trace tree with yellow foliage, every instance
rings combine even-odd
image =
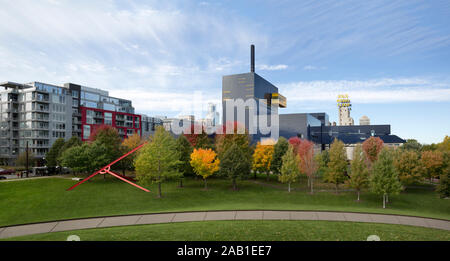
[[[274,146],[272,145],[263,145],[259,142],[258,142],[255,149],[253,156],[253,171],[257,171],[262,172],[267,174],[267,180],[269,180],[270,168],[272,159],[274,152]]]
[[[203,177],[205,186],[205,191],[207,188],[207,177],[212,175],[219,170],[219,166],[220,162],[218,158],[216,153],[211,149],[203,149],[194,149],[191,155],[191,159],[190,163],[195,173]]]

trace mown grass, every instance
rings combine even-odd
[[[387,213],[438,218],[450,220],[450,200],[440,199],[433,190],[419,188],[409,189],[396,196],[389,197],[391,201],[386,209],[382,209],[381,197],[368,192],[362,193],[361,202],[355,202],[356,197],[354,192],[341,192],[337,195],[333,192],[318,192],[313,195],[301,190],[289,193],[283,189],[283,185],[272,181],[270,186],[259,184],[255,184],[253,180],[239,181],[239,191],[232,191],[230,180],[218,179],[209,179],[208,184],[208,191],[203,190],[203,180],[185,179],[183,188],[177,188],[178,181],[163,183],[162,188],[163,198],[157,198],[157,185],[148,186],[151,192],[147,193],[112,177],[105,178],[96,176],[92,181],[83,184],[71,191],[65,190],[77,182],[69,179],[57,178],[33,179],[20,181],[0,182],[0,226],[67,219],[130,214],[188,211],[217,210],[323,210],[356,212]],[[261,177],[256,181],[265,183],[265,179]]]
[[[59,232],[10,238],[6,240],[53,241],[65,241],[69,235],[78,235],[82,241],[212,241],[300,241],[365,241],[369,235],[378,235],[382,241],[402,241],[406,240],[413,241],[419,240],[423,241],[450,240],[450,231],[401,225],[360,223],[356,222],[312,221],[207,221],[203,222],[192,222],[118,227]]]

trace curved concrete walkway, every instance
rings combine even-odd
[[[43,233],[84,229],[120,226],[165,223],[196,221],[235,220],[309,220],[342,221],[380,223],[406,225],[418,226],[437,229],[450,230],[450,221],[429,218],[395,215],[360,213],[335,212],[323,211],[202,211],[197,212],[188,212],[132,215],[92,218],[58,221],[5,227],[0,227],[0,238],[5,238]]]

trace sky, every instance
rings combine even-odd
[[[352,103],[352,115],[357,125],[362,115],[367,115],[373,124],[390,124],[392,133],[406,139],[412,138],[428,144],[442,141],[445,135],[450,135],[450,1],[358,1],[285,1],[281,0],[269,1],[124,1],[0,0],[0,82],[9,81],[24,83],[36,81],[59,85],[68,82],[108,90],[111,96],[131,99],[137,112],[152,116],[163,115],[171,117],[185,113],[187,108],[192,108],[194,93],[201,93],[204,111],[208,102],[216,102],[220,108],[222,75],[250,72],[250,44],[254,44],[256,51],[256,72],[279,88],[279,92],[287,97],[287,108],[280,109],[280,113],[312,112],[327,112],[331,121],[339,122],[336,100],[338,94],[348,94]]]

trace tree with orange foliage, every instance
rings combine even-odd
[[[377,159],[379,154],[383,147],[384,143],[379,137],[374,137],[372,136],[364,141],[362,144],[362,147],[368,161],[369,168],[371,168],[371,166]]]
[[[313,185],[314,175],[317,171],[318,169],[318,165],[314,158],[314,144],[310,141],[306,140],[302,140],[298,147],[297,148],[297,153],[299,156],[300,160],[299,165],[299,169],[301,173],[305,174],[308,178],[308,185],[311,189],[311,194],[313,194]]]
[[[423,180],[423,174],[425,170],[419,158],[419,154],[415,151],[411,150],[398,150],[394,155],[394,166],[398,173],[400,181],[404,185],[408,185]]]
[[[125,154],[134,149],[143,143],[143,141],[139,134],[134,133],[133,135],[129,136],[122,141],[121,148],[122,154]],[[136,159],[137,152],[135,152],[123,159],[118,163],[122,166],[123,175],[125,175],[125,170],[130,170],[133,168],[133,164],[135,157]]]
[[[271,163],[274,151],[274,146],[272,145],[263,145],[262,146],[260,142],[258,142],[255,149],[253,156],[253,171],[257,171],[262,172],[267,174],[267,180],[269,180],[270,170]]]
[[[207,189],[207,177],[212,175],[219,170],[219,166],[220,162],[218,158],[216,153],[211,149],[203,149],[194,149],[191,155],[191,159],[190,163],[193,168],[194,172],[198,175],[202,176],[204,180],[205,190]]]
[[[421,161],[422,165],[425,169],[424,173],[426,178],[429,178],[431,183],[433,178],[439,177],[442,171],[443,163],[443,153],[439,151],[423,151],[421,154]]]

